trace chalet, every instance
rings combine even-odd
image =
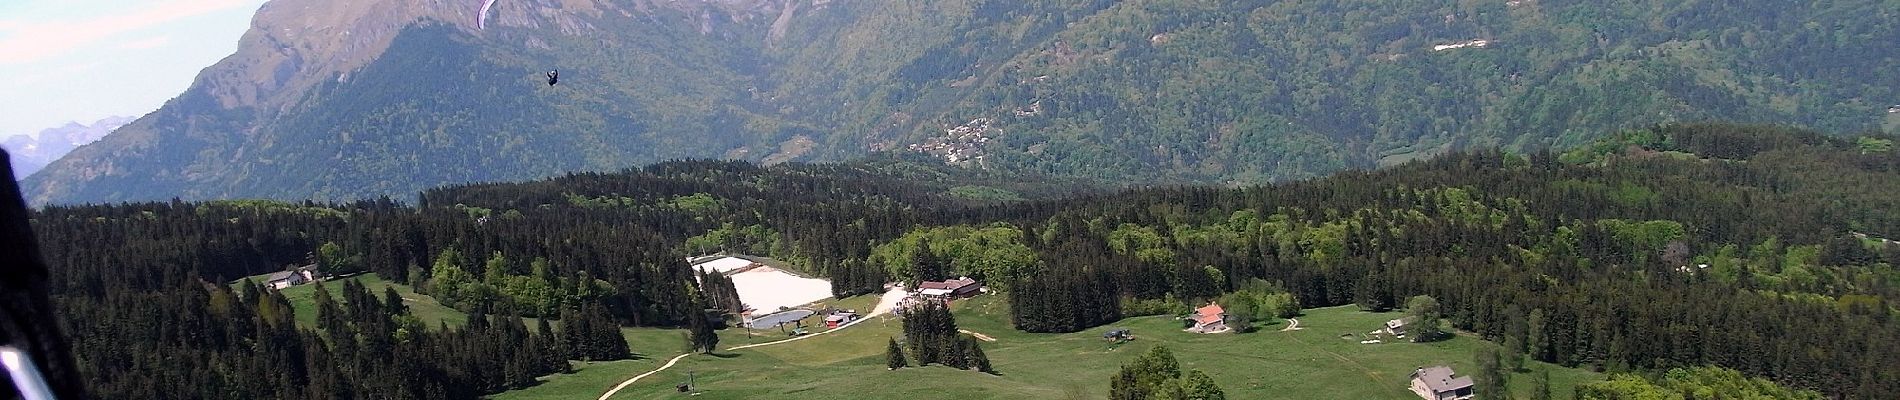
[[[1900,113],[1900,105],[1892,105],[1887,108],[1887,113]]]
[[[314,270],[314,266],[305,266],[293,270],[281,271],[267,275],[266,280],[267,285],[274,289],[282,289],[311,282],[316,280],[316,276]]]
[[[984,285],[966,276],[955,280],[937,281],[927,281],[919,284],[919,294],[926,297],[953,299],[966,298],[981,293]]]
[[[1416,319],[1412,317],[1402,317],[1404,318],[1395,319],[1385,322],[1382,332],[1398,337],[1405,337],[1407,327]]]
[[[1419,367],[1411,375],[1411,390],[1425,400],[1465,400],[1473,397],[1473,380],[1467,376],[1457,376],[1450,367],[1444,366]]]
[[[1206,306],[1200,307],[1191,315],[1188,318],[1192,325],[1188,330],[1193,332],[1202,333],[1212,333],[1226,331],[1224,308],[1215,303],[1211,303]]]

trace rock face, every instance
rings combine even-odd
[[[1787,4],[1758,0],[1730,8],[1697,3],[1606,7],[1591,3],[1525,2],[1515,5],[1360,2],[1321,7],[1299,2],[1074,1],[1070,0],[275,0],[261,8],[235,54],[204,70],[191,88],[155,111],[21,182],[32,204],[239,197],[334,200],[381,196],[406,197],[439,184],[536,178],[576,171],[613,170],[669,159],[727,157],[774,163],[838,159],[878,151],[917,151],[972,168],[1005,168],[1118,182],[1257,182],[1311,177],[1340,169],[1395,164],[1470,145],[1530,149],[1582,144],[1602,133],[1665,122],[1721,119],[1798,124],[1842,133],[1881,130],[1885,99],[1900,98],[1899,47],[1858,45],[1851,39],[1900,37],[1900,15],[1880,0]],[[560,69],[562,84],[549,88],[540,76]],[[1836,21],[1826,30],[1805,29],[1817,17]]]
[[[438,182],[402,177],[365,187],[336,183],[362,180],[340,174],[397,172],[336,167],[333,163],[359,161],[359,157],[400,156],[419,150],[339,127],[350,125],[380,125],[407,131],[445,129],[440,120],[390,122],[391,112],[413,117],[474,112],[469,106],[419,109],[402,93],[375,92],[376,99],[334,97],[339,93],[375,91],[388,80],[415,80],[411,75],[438,74],[444,70],[376,68],[374,63],[417,63],[429,66],[458,63],[513,69],[526,58],[549,58],[557,43],[653,38],[623,35],[623,27],[604,24],[621,32],[604,32],[603,23],[652,23],[708,33],[730,21],[744,22],[777,15],[783,1],[641,1],[633,3],[577,0],[497,0],[483,30],[476,24],[482,1],[274,0],[259,9],[237,52],[203,71],[191,87],[157,112],[126,125],[105,141],[56,164],[46,177],[26,180],[26,196],[32,203],[236,197],[345,198],[378,195],[405,195],[434,184],[494,177],[513,178],[549,175],[566,169],[613,168],[642,161],[617,156],[523,174],[475,170],[465,178],[449,176]],[[442,87],[403,86],[416,95],[474,83],[463,76],[448,80],[424,80]],[[391,57],[388,53],[405,31],[413,35],[408,52]],[[385,154],[364,154],[362,149],[337,149],[334,144],[364,144]],[[429,50],[455,52],[466,60],[443,60]],[[508,116],[545,105],[518,102]],[[292,164],[291,160],[319,163],[313,183],[311,165]],[[574,66],[575,62],[549,62],[547,68]],[[466,129],[450,135],[481,134],[483,129]],[[449,141],[436,147],[468,150]],[[559,124],[540,123],[539,134]],[[282,175],[298,181],[259,179]]]

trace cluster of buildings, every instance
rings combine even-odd
[[[947,303],[954,300],[972,297],[987,291],[986,287],[980,282],[970,277],[959,277],[961,278],[939,281],[924,281],[919,283],[916,289],[896,304],[896,308],[902,309],[928,302]],[[903,284],[899,283],[897,287],[901,288]]]
[[[980,282],[968,277],[961,277],[957,279],[941,281],[927,281],[919,283],[917,295],[929,298],[935,298],[952,300],[971,297],[981,293],[985,288]]]

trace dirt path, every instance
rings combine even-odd
[[[893,312],[896,306],[900,303],[902,299],[909,297],[910,293],[901,287],[897,287],[890,290],[881,296],[879,303],[874,307],[872,311],[867,317]]]
[[[1299,330],[1304,328],[1299,328],[1299,322],[1297,319],[1289,318],[1289,325],[1281,330],[1282,332],[1289,331]]]
[[[617,393],[617,392],[630,385],[638,380],[657,373],[669,368],[676,364],[680,360],[692,354],[693,353],[686,353],[674,357],[662,366],[654,370],[638,375],[620,383],[604,394],[600,396],[597,400],[605,400]]]
[[[984,334],[967,330],[959,329],[958,332],[970,335],[980,340],[988,342],[994,342],[998,340],[985,334]]]
[[[877,309],[870,314],[858,319],[829,330],[777,341],[731,347],[725,350],[730,351],[786,343],[810,338],[842,330],[871,319],[873,317],[889,312],[889,307],[881,301]],[[674,357],[665,364],[654,370],[633,377],[620,383],[599,397],[597,400],[606,400],[621,390],[639,380],[665,370],[673,366],[680,360],[694,353],[686,353]],[[897,300],[909,295],[900,289],[894,289],[885,294],[882,300],[888,301],[893,307]],[[893,298],[892,293],[903,293],[899,296]],[[979,339],[986,337],[979,334],[972,335],[979,335]]]

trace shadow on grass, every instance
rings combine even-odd
[[[740,357],[741,355],[737,353],[730,353],[723,353],[725,354],[717,353],[702,353],[705,355],[724,359],[728,359]]]

